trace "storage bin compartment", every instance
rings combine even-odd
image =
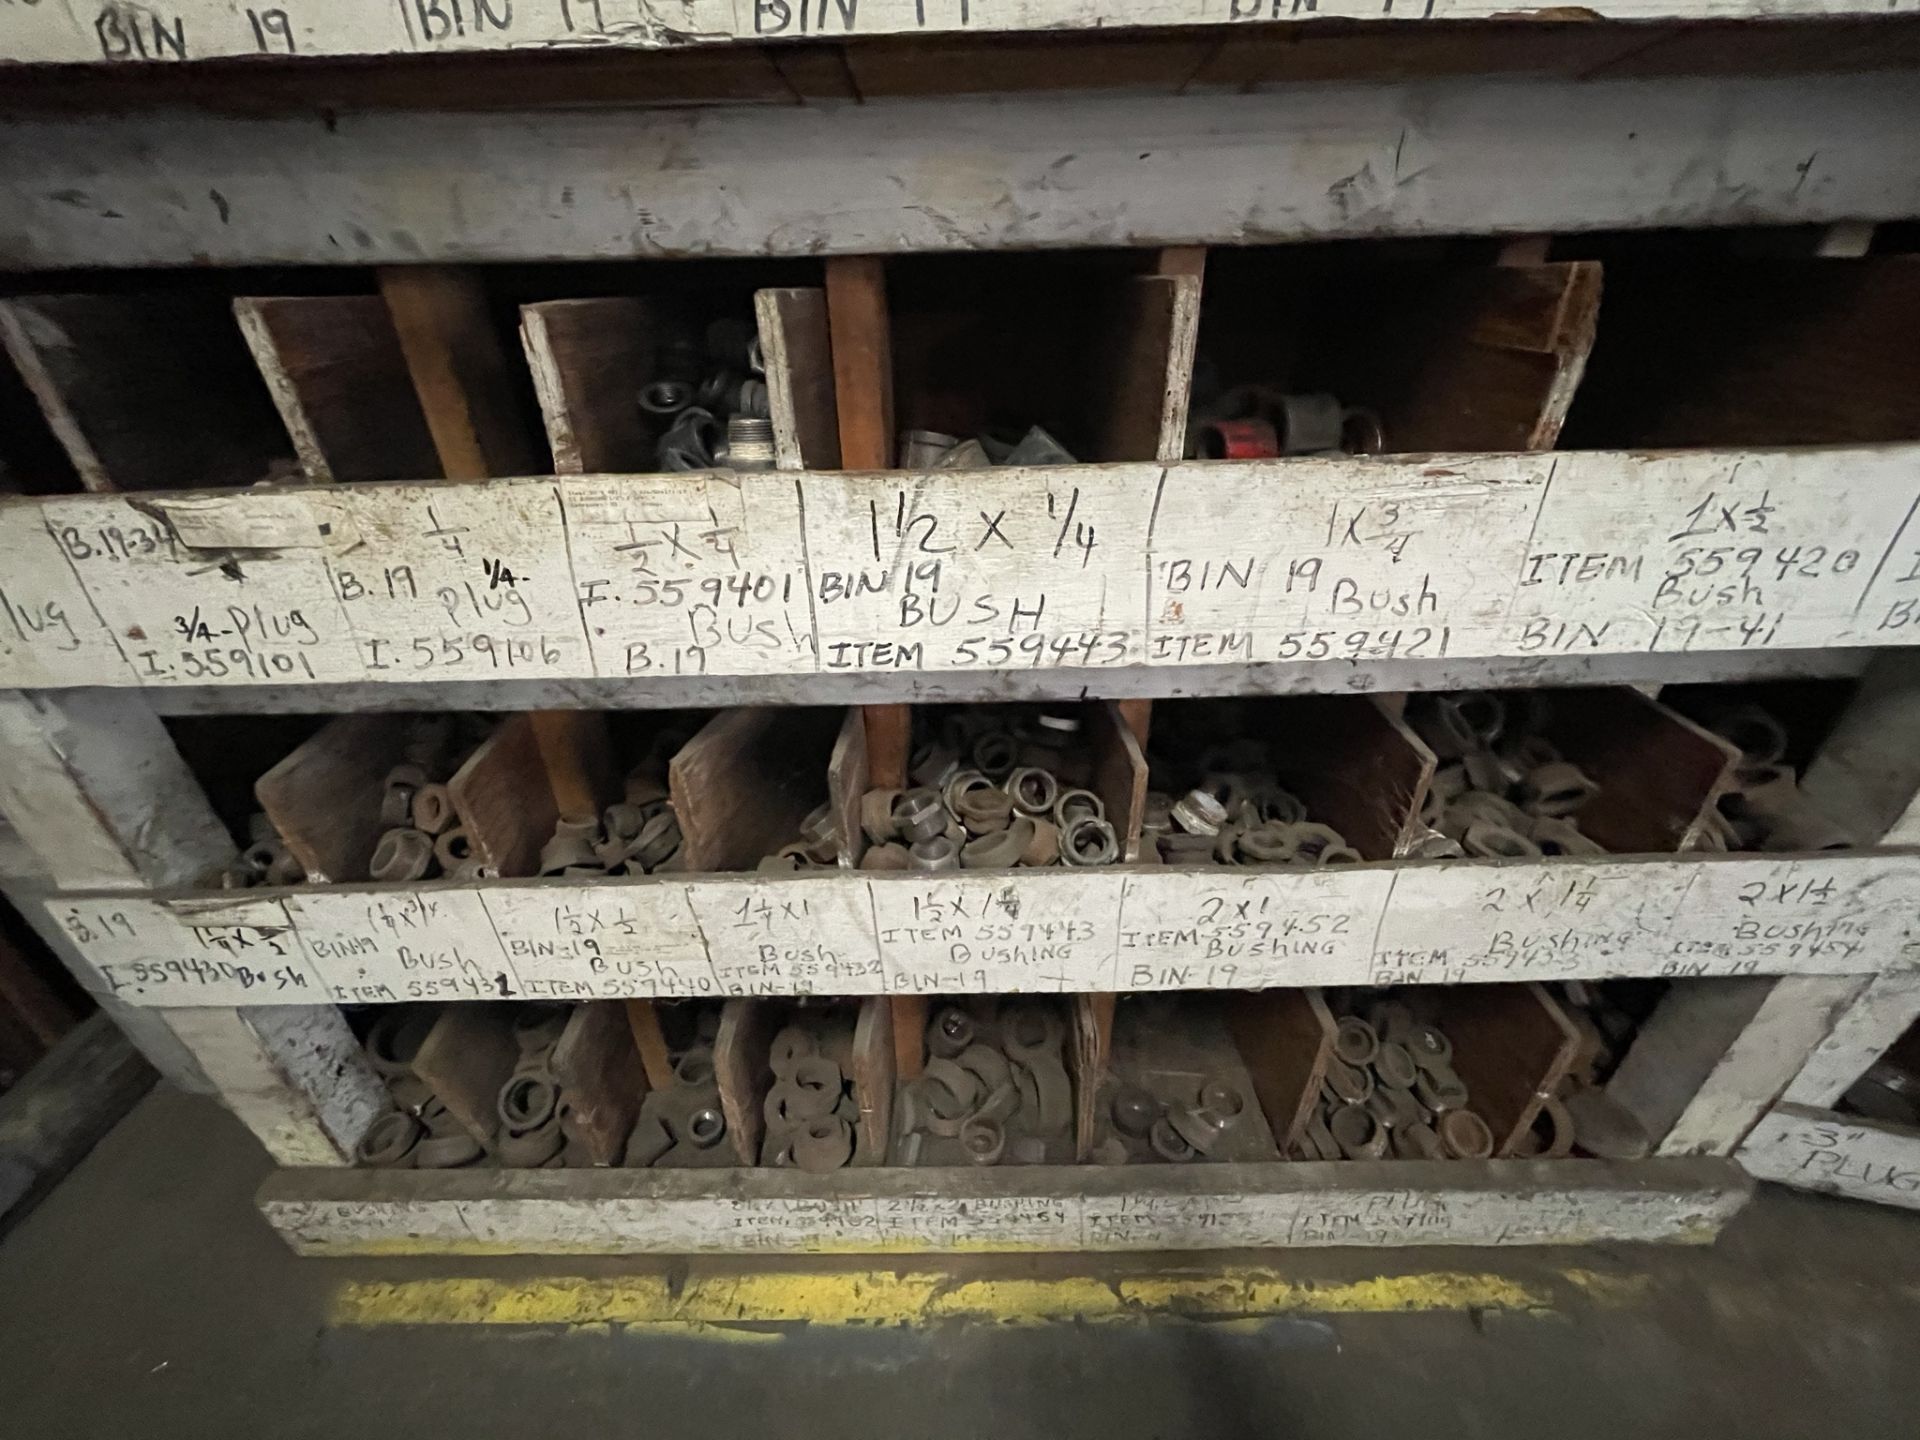
[[[1142,861],[1184,865],[1333,864],[1386,860],[1409,853],[1422,834],[1419,812],[1436,764],[1432,753],[1389,705],[1369,696],[1304,696],[1284,699],[1187,700],[1155,703],[1148,752],[1148,789],[1144,802]]]
[[[1249,459],[1276,454],[1540,450],[1553,448],[1594,339],[1602,276],[1596,262],[1502,263],[1493,241],[1397,241],[1213,250],[1208,259],[1186,453],[1197,458]]]
[[[1920,258],[1908,255],[1784,258],[1757,256],[1740,235],[1659,235],[1562,241],[1559,250],[1603,257],[1608,279],[1592,361],[1565,430],[1565,448],[1761,447],[1910,441],[1920,437],[1920,360],[1911,339],[1920,323]]]
[[[1152,258],[1136,253],[1082,253],[897,257],[886,263],[886,302],[890,312],[894,466],[901,469],[978,468],[986,465],[1168,460],[1180,456],[1199,289],[1196,278],[1142,273]]]
[[[198,281],[109,293],[32,295],[0,301],[0,339],[85,489],[98,492],[245,486],[298,476],[294,453],[268,392],[235,324],[228,295]]]
[[[725,1003],[714,1049],[723,1106],[737,1164],[750,1167],[794,1168],[812,1173],[885,1164],[892,1102],[893,1035],[888,1007],[879,997],[857,1001],[764,999],[732,999]]]
[[[625,473],[714,468],[837,468],[839,447],[825,295],[817,264],[696,263],[600,267],[586,274],[547,273],[532,288],[568,293],[568,297],[531,300],[520,307],[519,332],[558,474]],[[727,448],[728,419],[735,415],[766,423],[742,426],[732,450]],[[604,293],[580,287],[606,285]]]

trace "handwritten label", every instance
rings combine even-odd
[[[523,994],[534,998],[579,999],[642,994],[658,996],[705,996],[722,994],[684,887],[664,884],[645,886],[500,887],[484,891],[485,906]]]
[[[0,516],[0,668],[12,684],[25,688],[97,684],[105,674],[124,673],[124,660],[46,524],[39,506],[24,506]]]
[[[1122,885],[1120,872],[1105,869],[1067,872],[945,873],[939,876],[904,876],[870,881],[874,925],[886,966],[886,989],[896,993],[1058,992],[1110,989]]]
[[[370,892],[312,888],[294,892],[285,902],[311,964],[333,1000],[344,1003],[388,1003],[396,1001],[518,998],[527,992],[495,933],[480,893],[450,888]]]
[[[685,890],[708,948],[714,976],[722,994],[873,994],[884,990],[882,957],[874,936],[871,906],[864,881],[850,873],[844,876],[819,875],[789,880],[713,880],[688,883]]]
[[[1392,879],[1390,871],[1334,869],[1323,871],[1279,872],[1198,869],[1131,872],[1127,875],[1112,985],[1117,990],[1250,988],[1347,982],[1366,961]]]
[[[269,900],[197,900],[172,908],[152,900],[129,897],[101,897],[85,900],[47,900],[47,913],[79,949],[94,974],[82,977],[95,992],[144,1006],[273,1005],[313,1003],[327,998],[279,904]]]
[[[1756,1177],[1816,1191],[1839,1194],[1907,1208],[1920,1208],[1920,1132],[1896,1125],[1858,1122],[1836,1112],[1781,1106],[1763,1118],[1739,1151],[1740,1162]]]

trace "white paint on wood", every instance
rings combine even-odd
[[[356,886],[157,897],[60,894],[47,907],[89,957],[92,986],[136,1004],[283,1004],[296,997],[359,1001],[916,993],[1085,992],[1642,977],[1857,976],[1910,967],[1920,888],[1920,854],[1828,852],[1801,858],[1738,856],[1375,865],[1253,874],[1155,868],[924,876],[844,872],[785,879],[770,876],[640,877],[596,883],[550,880],[411,887]]]
[[[1057,95],[694,109],[349,113],[267,118],[175,112],[17,119],[0,136],[0,262],[10,267],[281,263],[405,264],[709,254],[850,254],[920,250],[1236,243],[1387,234],[1548,233],[1594,229],[1899,219],[1920,209],[1920,97],[1903,72],[1857,75],[1488,82],[1472,74],[1411,84],[1315,84],[1309,106],[1294,89],[1173,96]],[[726,205],[714,205],[713,176],[726,175]]]
[[[1903,645],[1920,640],[1920,445],[1789,451],[1474,456],[1055,467],[970,473],[767,472],[567,477],[465,485],[384,483],[146,498],[75,497],[0,505],[0,542],[16,565],[5,582],[15,615],[60,607],[61,625],[0,627],[0,682],[194,687],[617,678],[688,685],[723,676],[992,676],[992,688],[1018,694],[1036,672],[1064,672],[1106,694],[1126,672],[1228,667],[1242,690],[1284,687],[1284,667],[1321,665],[1368,689],[1342,665],[1508,658],[1520,662]]]
[[[233,301],[233,311],[240,332],[262,376],[305,476],[315,483],[332,483],[335,476],[298,384],[288,372],[275,337],[261,311],[260,299],[240,296]]]
[[[997,1171],[864,1169],[811,1178],[788,1172],[573,1171],[285,1173],[270,1178],[259,1196],[264,1215],[295,1249],[306,1254],[392,1253],[397,1245],[416,1253],[757,1253],[1206,1250],[1241,1247],[1576,1244],[1604,1241],[1708,1242],[1748,1199],[1751,1186],[1728,1161],[1670,1160],[1617,1165],[1597,1161],[1308,1163],[1107,1168],[1019,1167]]]
[[[1920,1019],[1920,972],[1901,970],[1875,976],[1864,992],[1838,1019],[1783,1094],[1784,1102],[1814,1108],[1831,1108],[1870,1067]]]
[[[497,0],[291,0],[273,9],[236,7],[228,0],[173,0],[164,7],[111,4],[99,7],[10,5],[0,9],[0,62],[45,64],[187,63],[232,57],[318,58],[520,50],[609,49],[653,50],[816,38],[846,40],[879,35],[990,34],[1200,26],[1245,32],[1297,21],[1418,22],[1561,17],[1567,12],[1546,6],[1510,6],[1495,0],[1432,0],[1429,5],[1380,5],[1371,0],[1320,0],[1306,11],[1285,0],[1132,0],[1118,7],[1081,0],[856,0],[827,6],[792,0],[646,0],[625,7],[610,0],[566,0],[554,6]],[[1876,0],[1596,0],[1580,10],[1583,18],[1619,21],[1697,21],[1887,15],[1890,7]]]
[[[1758,1123],[1739,1152],[1740,1163],[1755,1177],[1818,1193],[1850,1197],[1903,1208],[1920,1209],[1920,1131],[1799,1105],[1779,1105]]]

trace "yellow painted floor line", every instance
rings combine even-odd
[[[335,1295],[331,1320],[341,1326],[448,1325],[639,1327],[688,1333],[768,1325],[907,1327],[957,1319],[999,1324],[1112,1323],[1181,1316],[1219,1320],[1289,1315],[1356,1315],[1478,1310],[1546,1311],[1573,1299],[1589,1305],[1626,1305],[1645,1291],[1639,1277],[1606,1277],[1587,1272],[1558,1272],[1550,1284],[1529,1284],[1489,1272],[1439,1271],[1320,1283],[1291,1280],[1264,1266],[1231,1266],[1209,1271],[1033,1278],[960,1279],[938,1271],[880,1269],[692,1275],[675,1287],[663,1276],[505,1280],[470,1278],[348,1282]]]

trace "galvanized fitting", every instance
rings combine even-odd
[[[1148,791],[1145,797],[1143,808],[1142,827],[1143,834],[1150,835],[1162,834],[1172,829],[1173,824],[1171,812],[1174,798],[1164,792],[1158,791]]]
[[[1328,846],[1315,857],[1314,864],[1318,867],[1324,868],[1329,866],[1362,863],[1364,858],[1357,850],[1345,845]]]
[[[1182,832],[1192,835],[1216,837],[1227,820],[1226,807],[1206,790],[1194,789],[1183,796],[1171,806],[1171,820]]]
[[[1202,1085],[1199,1101],[1201,1114],[1218,1130],[1236,1121],[1248,1108],[1247,1097],[1235,1083],[1223,1077],[1214,1077]]]
[[[1005,828],[980,835],[962,846],[960,862],[963,869],[1002,869],[1015,867],[1033,841],[1034,822],[1027,816],[1018,816]]]
[[[1426,829],[1415,836],[1405,846],[1405,858],[1424,859],[1458,859],[1465,855],[1459,842],[1436,829]]]
[[[725,460],[727,467],[737,471],[763,471],[773,469],[775,461],[773,429],[771,419],[737,413],[727,418],[725,434]]]
[[[1064,865],[1076,867],[1091,867],[1115,863],[1119,857],[1119,843],[1113,828],[1105,819],[1084,814],[1073,821],[1061,832],[1060,857]]]
[[[1417,1067],[1424,1070],[1445,1069],[1449,1064],[1453,1054],[1452,1042],[1438,1027],[1414,1021],[1409,1014],[1407,1022],[1395,1032],[1397,1040],[1406,1050]]]
[[[946,810],[957,817],[964,797],[975,790],[997,790],[995,783],[980,770],[972,768],[962,768],[950,775],[941,792],[941,797]]]
[[[943,454],[935,464],[934,468],[945,470],[976,470],[993,468],[993,460],[978,439],[966,439]]]
[[[375,880],[391,883],[403,883],[423,878],[432,864],[434,856],[433,840],[419,829],[397,828],[385,832],[377,842],[370,861],[369,873]]]
[[[926,429],[906,429],[898,434],[896,468],[903,470],[923,470],[937,467],[943,457],[961,443],[958,437]]]
[[[917,841],[909,848],[910,868],[923,871],[939,871],[960,869],[960,847],[949,837],[944,834],[935,834],[927,838]]]
[[[1073,788],[1061,790],[1055,802],[1052,813],[1053,822],[1065,833],[1078,818],[1090,817],[1102,820],[1106,820],[1106,809],[1104,801],[1097,795],[1087,789]]]
[[[909,843],[929,839],[943,833],[948,819],[941,794],[931,787],[922,787],[905,792],[895,806],[894,816],[900,836]]]
[[[1041,426],[1033,425],[1007,455],[1002,463],[1009,466],[1071,465],[1077,463],[1074,456]]]
[[[886,872],[901,871],[913,868],[911,855],[907,846],[892,841],[868,847],[862,855],[858,868],[864,871]]]
[[[439,783],[430,783],[420,787],[412,796],[412,818],[414,827],[430,835],[437,836],[457,821],[457,815],[447,786]]]
[[[973,788],[963,793],[954,808],[956,817],[961,821],[969,835],[977,837],[1005,831],[1013,819],[1013,804],[1011,798],[1003,791],[996,788]]]

